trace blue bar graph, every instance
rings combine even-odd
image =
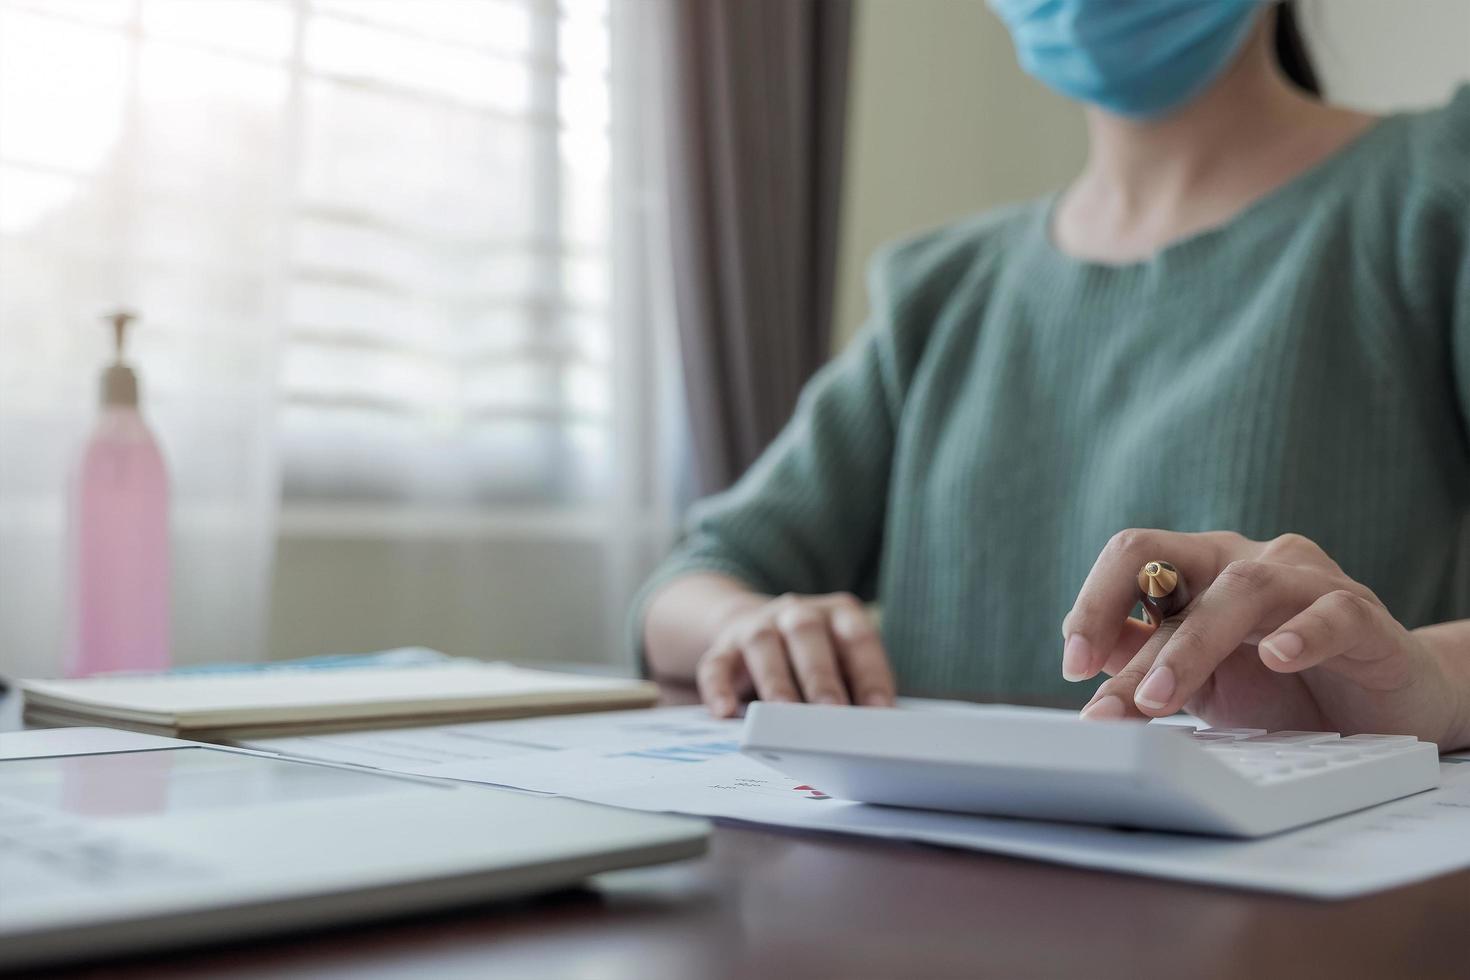
[[[737,752],[739,748],[738,742],[728,741],[705,742],[673,745],[613,754],[609,758],[628,757],[647,758],[675,762],[703,762],[715,757]]]

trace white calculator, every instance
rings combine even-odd
[[[1438,746],[1410,736],[1232,729],[1196,729],[1188,726],[1117,721],[1082,721],[1072,714],[1000,707],[968,710],[907,710],[756,702],[748,711],[741,745],[743,753],[833,797],[863,802],[1001,816],[1095,823],[1238,837],[1267,835],[1434,788],[1439,782]]]

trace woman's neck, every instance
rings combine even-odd
[[[1297,91],[1279,72],[1268,40],[1269,18],[1265,18],[1239,57],[1204,94],[1162,120],[1134,121],[1092,107],[1087,112],[1090,146],[1086,166],[1058,206],[1053,233],[1061,250],[1077,257],[1108,262],[1128,262],[1145,258],[1172,242],[1226,222],[1245,207],[1331,155],[1372,125],[1373,117],[1323,105]]]

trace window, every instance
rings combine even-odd
[[[63,638],[66,476],[96,412],[96,381],[109,347],[98,314],[125,304],[143,314],[129,352],[141,367],[144,407],[168,460],[173,500],[175,650],[184,663],[355,648],[410,639],[480,656],[611,657],[629,597],[670,536],[680,453],[666,283],[657,143],[654,4],[621,0],[0,0],[0,644],[7,673],[41,675],[55,671]],[[372,630],[351,632],[373,587],[395,595],[417,587],[421,602],[376,603]],[[301,587],[310,600],[269,611],[273,576],[278,589]],[[384,544],[365,565],[358,545]]]
[[[559,8],[548,0],[471,0],[464,2],[317,0],[305,10],[299,72],[301,127],[283,369],[283,468],[287,498],[412,498],[417,500],[576,499],[605,493],[609,413],[608,20],[604,3],[575,0]]]
[[[608,494],[611,403],[609,198],[610,116],[609,13],[606,0],[145,0],[0,0],[0,199],[10,280],[87,266],[100,299],[109,289],[144,311],[145,381],[165,406],[203,356],[274,385],[279,474],[284,500],[455,503],[593,501]],[[9,354],[44,367],[47,344],[94,346],[91,338],[18,336],[27,318],[52,318],[60,284],[20,286],[8,302]],[[225,371],[216,399],[240,397]],[[239,333],[277,331],[269,343]]]

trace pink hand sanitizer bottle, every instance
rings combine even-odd
[[[114,328],[116,358],[101,377],[101,411],[80,463],[73,495],[70,601],[70,644],[65,665],[66,676],[77,677],[116,670],[160,670],[168,667],[170,656],[170,554],[167,475],[161,451],[139,412],[138,376],[123,360],[126,332],[135,314],[119,312],[107,318]]]

